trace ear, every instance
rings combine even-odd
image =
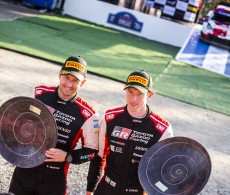
[[[59,72],[59,80],[61,76],[61,69]]]
[[[85,84],[86,80],[87,79],[83,79],[81,82],[80,87],[81,87]]]
[[[154,92],[148,92],[147,97],[147,99],[150,99],[154,94]]]

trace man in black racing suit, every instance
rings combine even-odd
[[[79,89],[86,81],[85,77],[87,72],[87,63],[80,57],[71,56],[67,59],[59,73],[59,86],[55,87],[39,86],[35,88],[35,97],[46,105],[52,113],[56,122],[58,135],[57,136],[57,143],[55,148],[50,148],[45,154],[47,158],[43,164],[33,168],[24,168],[16,167],[10,185],[9,191],[17,195],[63,195],[67,193],[67,181],[66,183],[68,168],[70,163],[79,164],[86,162],[92,159],[92,158],[98,150],[98,132],[99,122],[98,113],[85,101],[77,94]],[[80,139],[83,147],[79,149],[74,149]]]
[[[142,157],[148,148],[159,141],[173,136],[173,132],[170,123],[163,119],[157,114],[150,110],[149,106],[147,104],[147,100],[153,96],[152,87],[152,78],[144,71],[130,73],[125,88],[127,105],[125,106],[107,110],[100,124],[99,141],[99,152],[91,162],[87,179],[88,179],[87,190],[86,194],[88,195],[92,194],[97,195],[118,195],[131,194],[142,195],[144,191],[138,179],[138,166]],[[105,172],[101,178],[103,168]]]

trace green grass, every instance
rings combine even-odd
[[[69,55],[79,55],[87,60],[89,67],[89,71],[95,73],[119,80],[123,82],[131,71],[144,69],[149,72],[153,78],[156,93],[209,109],[225,114],[230,115],[230,111],[229,107],[230,103],[230,81],[227,77],[177,61],[176,62],[175,57],[180,48],[149,40],[123,32],[96,25],[69,17],[43,15],[45,16],[28,17],[11,21],[0,21],[0,47],[9,49],[45,59],[54,61],[62,64]]]

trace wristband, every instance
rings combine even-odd
[[[73,159],[72,155],[68,152],[65,158],[65,162],[71,163]]]

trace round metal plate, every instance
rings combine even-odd
[[[46,158],[45,155],[45,151],[50,148],[56,146],[57,138],[57,132],[56,123],[51,112],[49,110],[42,102],[33,98],[25,97],[15,97],[5,102],[0,108],[0,152],[3,158],[12,164],[19,167],[25,168],[29,168],[37,166],[43,163]]]
[[[138,174],[140,182],[143,188],[148,194],[161,195],[186,195],[191,194],[195,195],[199,193],[203,188],[206,184],[209,178],[211,171],[211,161],[209,155],[203,146],[194,140],[189,138],[183,137],[173,137],[159,142],[148,149],[141,159],[138,169]]]

